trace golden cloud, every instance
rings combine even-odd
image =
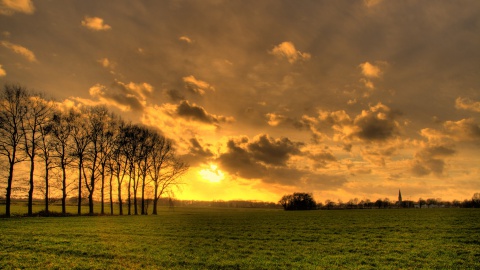
[[[308,53],[302,52],[297,50],[292,42],[286,41],[274,47],[269,53],[279,58],[285,58],[289,61],[288,62],[292,64],[296,62],[301,60],[305,61],[310,59],[311,55]]]
[[[455,106],[457,109],[461,109],[476,112],[480,112],[480,101],[474,101],[468,98],[466,98],[458,97],[455,102]]]
[[[369,78],[376,78],[380,77],[381,73],[379,66],[376,66],[368,62],[366,62],[359,65],[360,69],[361,67],[362,73],[363,75]]]
[[[28,49],[22,46],[6,41],[2,41],[1,44],[4,47],[9,49],[15,53],[20,55],[24,57],[30,62],[36,62],[37,60],[34,53]]]
[[[81,25],[91,30],[98,31],[103,31],[111,29],[111,26],[107,24],[105,24],[103,19],[98,17],[93,17],[85,16],[84,20],[82,20]]]
[[[193,75],[191,75],[182,78],[185,84],[185,87],[189,90],[195,93],[200,95],[204,95],[207,91],[215,91],[215,88],[209,84],[207,82],[196,79]]]
[[[0,77],[2,77],[6,76],[6,72],[3,68],[1,64],[0,67]]]
[[[1,0],[0,3],[0,14],[5,15],[14,15],[12,14],[19,12],[17,13],[33,14],[35,10],[34,6],[31,0]]]

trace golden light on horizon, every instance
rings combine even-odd
[[[210,164],[208,168],[203,169],[198,172],[202,179],[213,183],[217,183],[223,180],[224,178],[224,173],[220,170],[219,170],[217,165],[213,164]]]

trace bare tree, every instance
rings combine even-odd
[[[103,123],[103,127],[100,129],[98,138],[99,152],[99,172],[101,180],[101,185],[100,190],[101,194],[101,215],[105,214],[105,179],[108,167],[107,166],[112,154],[114,142],[113,140],[115,131],[118,127],[113,114],[109,114],[107,109],[103,107],[104,108],[99,108],[98,116]],[[110,182],[111,184],[111,177]]]
[[[17,85],[5,85],[2,92],[0,94],[0,154],[7,158],[8,162],[8,172],[6,192],[6,209],[5,214],[8,218],[10,215],[11,198],[14,170],[15,164],[21,161],[17,152],[24,136],[22,129],[22,122],[26,115],[25,101],[27,97],[27,92],[25,88]]]
[[[174,187],[178,187],[181,183],[179,180],[182,175],[189,169],[188,165],[175,158],[174,154],[174,150],[170,141],[163,137],[155,133],[152,139],[151,165],[148,171],[149,175],[154,186],[153,211],[152,214],[157,215],[157,205],[160,198],[165,192],[169,191]]]
[[[62,214],[66,214],[67,183],[67,167],[72,161],[72,157],[69,153],[69,148],[68,148],[71,143],[72,135],[72,122],[74,118],[72,113],[65,114],[67,113],[56,112],[52,119],[51,130],[51,136],[54,138],[53,143],[53,148],[55,153],[55,157],[61,170],[61,175],[62,205]]]
[[[84,162],[87,148],[90,142],[90,138],[88,135],[88,129],[86,124],[85,117],[80,113],[74,112],[72,109],[71,114],[71,133],[73,141],[72,154],[75,158],[77,163],[78,175],[78,200],[77,209],[78,215],[81,215],[82,191],[82,178],[86,178],[84,171]]]
[[[127,141],[126,135],[127,125],[121,120],[119,124],[118,132],[115,137],[114,142],[114,147],[110,161],[109,165],[111,174],[114,174],[117,181],[117,185],[119,209],[119,214],[123,215],[122,185],[128,170],[128,158],[125,150],[125,145]],[[111,211],[113,214],[113,206],[111,206]],[[111,198],[113,192],[110,190]],[[112,185],[110,182],[110,188]]]
[[[34,188],[34,179],[35,161],[37,152],[42,135],[40,130],[46,126],[50,120],[49,115],[51,112],[51,104],[49,104],[41,94],[35,94],[33,95],[28,95],[25,106],[26,106],[26,114],[21,121],[22,131],[24,135],[24,142],[23,146],[30,163],[29,181],[28,202],[28,215],[32,215],[33,198]]]
[[[86,110],[86,123],[90,145],[87,149],[86,154],[86,162],[84,164],[84,174],[85,186],[88,192],[89,212],[90,216],[94,214],[94,202],[93,198],[97,179],[97,175],[102,174],[100,170],[102,157],[103,155],[104,139],[106,136],[105,120],[108,115],[108,110],[103,106],[94,106],[96,107],[91,107]],[[85,171],[88,171],[88,178],[86,173]],[[104,180],[104,171],[102,180]]]
[[[44,193],[45,207],[45,211],[46,215],[49,215],[49,188],[50,172],[54,167],[53,157],[54,153],[55,144],[54,140],[52,136],[52,130],[53,122],[48,125],[40,125],[38,130],[41,136],[38,138],[40,139],[39,143],[39,147],[40,153],[39,155],[44,162],[44,180],[45,188]],[[47,114],[45,119],[50,119]]]

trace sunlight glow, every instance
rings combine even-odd
[[[199,174],[203,179],[213,183],[217,183],[224,179],[224,173],[220,170],[218,169],[217,165],[211,164],[210,164],[209,168],[203,169],[199,171]]]

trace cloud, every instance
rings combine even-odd
[[[27,59],[30,62],[36,62],[37,60],[34,53],[28,49],[22,46],[6,41],[1,41],[1,45],[9,49],[15,53],[20,55]]]
[[[31,0],[0,0],[0,14],[5,15],[13,15],[14,13],[18,13],[33,14],[35,10],[35,8]]]
[[[457,152],[450,146],[446,145],[425,145],[422,149],[415,154],[415,158],[413,162],[411,170],[414,175],[419,176],[423,176],[428,175],[432,173],[437,176],[443,176],[446,164],[444,159],[451,156]]]
[[[202,107],[192,104],[185,100],[183,100],[177,107],[176,111],[177,115],[186,119],[203,122],[209,124],[217,124],[221,122],[232,122],[235,120],[231,117],[219,116],[207,113],[205,109]]]
[[[300,143],[295,143],[291,141],[287,138],[276,139],[272,138],[265,134],[256,137],[253,142],[248,144],[247,148],[250,152],[255,160],[260,161],[266,164],[280,166],[286,166],[286,163],[292,155],[297,155],[301,154],[300,147],[304,144]]]
[[[93,17],[85,16],[81,23],[82,25],[83,26],[91,30],[96,31],[101,31],[110,30],[111,28],[111,26],[107,24],[105,24],[103,19],[98,17]]]
[[[455,102],[455,107],[458,109],[466,110],[476,112],[480,112],[480,101],[474,101],[468,98],[466,98],[458,97]]]
[[[180,38],[179,36],[179,40],[187,43],[190,44],[193,42],[189,37],[185,36],[181,36]]]
[[[2,77],[6,76],[7,73],[6,72],[3,68],[1,64],[0,66],[0,77]]]
[[[337,159],[332,152],[323,150],[318,153],[309,154],[308,157],[312,160],[314,161],[316,166],[322,168],[326,167],[329,163],[336,162],[337,162]]]
[[[377,5],[381,3],[384,0],[365,0],[363,1],[365,6],[369,7],[369,8]]]
[[[399,114],[393,111],[388,107],[379,102],[376,106],[371,106],[369,110],[363,110],[361,114],[356,117],[354,121],[355,128],[352,135],[361,139],[365,141],[384,141],[393,138],[399,134],[399,123],[395,119]]]
[[[107,58],[101,58],[103,59],[99,59],[97,62],[101,64],[104,68],[109,68],[113,69],[115,67],[115,63],[114,63]]]
[[[311,59],[311,54],[298,51],[297,51],[293,43],[288,41],[286,41],[274,47],[269,53],[279,58],[284,58],[288,60],[288,62],[292,64],[296,62],[301,60],[305,61]]]
[[[201,95],[203,95],[208,91],[215,91],[215,88],[211,86],[211,85],[204,81],[198,80],[192,75],[184,77],[183,76],[183,80],[186,88],[194,93]]]
[[[472,117],[467,119],[463,119],[458,121],[446,121],[443,126],[447,133],[450,137],[457,141],[473,141],[480,142],[480,126]]]
[[[376,78],[380,77],[381,73],[379,66],[372,65],[371,63],[367,62],[363,63],[358,66],[361,68],[362,72],[363,75],[369,78]]]
[[[203,163],[204,164],[208,162],[208,160],[214,157],[214,153],[208,148],[212,145],[203,146],[201,142],[198,138],[194,137],[188,141],[188,153],[184,155],[181,156],[181,159],[188,163],[191,166],[196,166]]]
[[[436,143],[443,143],[455,141],[458,142],[480,142],[480,125],[472,118],[468,118],[457,121],[445,121],[442,126],[442,129],[440,130],[429,128],[422,129],[420,133],[423,137],[427,138],[429,142]]]
[[[272,113],[268,113],[264,116],[266,116],[268,125],[273,126],[277,126],[281,123],[285,121],[288,118],[285,116],[280,114]]]
[[[300,183],[303,177],[310,172],[298,169],[289,165],[287,162],[291,156],[302,154],[299,149],[301,144],[291,141],[287,138],[275,139],[265,134],[257,135],[251,142],[247,137],[243,136],[229,139],[226,145],[226,151],[220,154],[217,160],[222,169],[232,175],[248,179],[260,179],[264,182],[269,183],[278,183],[284,185],[294,185]]]
[[[90,105],[101,104],[113,106],[118,108],[123,111],[141,111],[147,104],[146,100],[148,95],[153,91],[153,87],[147,83],[125,83],[115,80],[113,84],[109,87],[99,84],[92,86],[89,90],[90,96],[98,100],[91,100],[78,98],[72,98],[82,103]]]
[[[169,89],[171,90],[167,90],[166,93],[172,101],[176,102],[178,101],[185,100],[185,96],[182,95],[179,90],[173,89]]]

